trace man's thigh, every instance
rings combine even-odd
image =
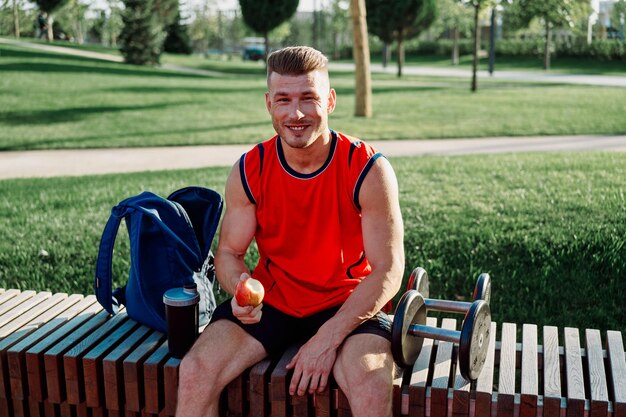
[[[203,368],[209,368],[214,375],[220,375],[226,383],[240,375],[244,370],[255,364],[267,356],[262,344],[235,324],[226,320],[219,320],[207,326],[187,355],[203,364]]]

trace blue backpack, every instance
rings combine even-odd
[[[223,200],[216,191],[200,187],[187,187],[174,192],[166,199],[149,192],[125,199],[112,209],[111,215],[104,229],[100,244],[95,273],[95,291],[98,302],[111,314],[116,314],[123,303],[129,316],[138,322],[165,333],[166,329],[165,308],[163,302],[163,293],[169,289],[196,282],[201,297],[200,308],[200,324],[207,324],[215,307],[215,301],[212,289],[215,276],[211,251],[211,244],[217,228],[223,207]],[[112,292],[112,259],[115,240],[122,219],[124,219],[129,233],[131,262],[129,277],[126,285]]]

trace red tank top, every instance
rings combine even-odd
[[[244,189],[250,201],[256,205],[257,227],[255,237],[260,257],[252,275],[263,283],[266,293],[264,302],[292,316],[305,317],[325,309],[342,304],[361,280],[372,271],[364,251],[359,200],[359,192],[362,182],[375,160],[381,155],[370,146],[354,138],[332,131],[329,156],[321,168],[311,174],[302,174],[290,168],[284,156],[281,140],[277,136],[258,145],[241,157],[239,167]]]

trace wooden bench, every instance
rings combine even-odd
[[[162,417],[174,415],[179,361],[168,356],[166,338],[161,334],[136,323],[123,312],[111,317],[103,311],[93,296],[72,295],[0,289],[0,416],[103,416]],[[492,323],[490,349],[487,362],[478,382],[470,383],[460,376],[456,364],[456,349],[451,343],[426,340],[414,368],[399,376],[394,383],[394,416],[626,416],[626,360],[621,332],[607,331],[603,338],[598,330],[559,329],[548,326],[540,329],[530,324]],[[297,350],[296,345],[278,358],[261,361],[230,384],[222,397],[223,416],[351,416],[346,398],[334,384],[324,395],[292,397],[287,392],[289,376],[284,367]],[[442,319],[440,326],[452,329],[461,326],[455,319]],[[430,324],[436,324],[435,318],[429,318]]]

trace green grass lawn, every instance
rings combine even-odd
[[[240,143],[253,143],[273,135],[264,100],[265,84],[262,65],[204,60],[206,68],[226,72],[222,77],[207,77],[87,59],[1,45],[0,54],[0,150],[186,145]],[[485,79],[480,81],[480,91],[470,94],[468,80],[408,76],[400,80],[392,75],[373,75],[374,117],[370,119],[354,118],[354,76],[348,73],[332,73],[332,82],[338,93],[338,107],[330,119],[333,128],[367,140],[571,134],[613,134],[626,132],[626,96],[623,89],[567,85],[505,82]],[[189,63],[194,57],[171,58],[166,56],[165,61],[181,64]]]
[[[423,265],[431,276],[431,295],[450,299],[469,298],[479,272],[489,272],[493,280],[492,308],[495,320],[567,326],[625,330],[626,307],[618,294],[626,294],[626,205],[625,201],[626,153],[534,153],[472,156],[395,158],[391,160],[399,178],[401,205],[405,222],[406,280],[414,266]],[[87,293],[92,293],[93,274],[99,239],[112,206],[124,198],[148,190],[165,195],[182,186],[197,185],[210,187],[222,193],[228,168],[64,178],[0,180],[0,287]],[[116,249],[114,273],[119,282],[124,281],[128,268],[128,243],[125,230],[121,229]],[[256,258],[253,252],[247,259],[251,265]]]

